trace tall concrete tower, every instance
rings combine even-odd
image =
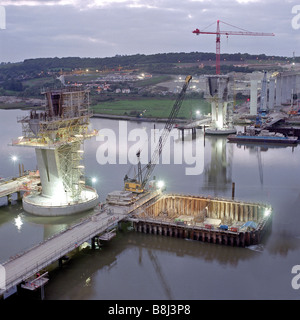
[[[44,111],[31,111],[29,115],[17,120],[22,124],[23,136],[14,141],[12,145],[31,147],[35,148],[37,161],[41,182],[41,191],[23,196],[23,207],[25,211],[37,215],[48,216],[67,215],[87,210],[96,206],[98,202],[98,195],[95,189],[85,185],[84,168],[82,163],[83,157],[83,144],[84,140],[97,134],[96,130],[90,132],[89,127],[91,113],[89,107],[89,92],[76,87],[69,88],[42,91],[45,96],[45,107]]]
[[[258,101],[257,103],[258,97],[258,80],[254,78],[252,80],[251,78],[251,83],[250,100],[250,115],[257,115],[257,111]]]
[[[279,73],[276,77],[275,96],[275,106],[280,107],[286,105],[290,105],[296,104],[296,108],[298,109],[298,102],[300,99],[300,72],[298,71],[285,71],[287,72],[283,72]]]
[[[230,118],[230,112],[232,109],[233,106],[231,102],[231,110],[228,107],[230,103],[229,98],[229,76],[215,75],[217,76],[208,76],[208,86],[209,92],[208,99],[211,104],[211,114],[212,118],[211,125],[206,131],[207,134],[224,135],[234,133],[237,131],[232,125],[232,115]]]

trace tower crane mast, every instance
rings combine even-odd
[[[204,34],[215,34],[216,36],[216,74],[220,74],[220,49],[221,35],[225,35],[227,36],[232,35],[253,36],[274,36],[274,33],[273,33],[251,32],[231,25],[225,22],[218,20],[217,21],[217,28],[216,32],[201,31],[197,28],[192,32],[197,35]],[[240,29],[239,31],[221,31],[220,28],[220,22],[221,22],[227,25]]]

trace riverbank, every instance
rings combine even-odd
[[[26,98],[13,96],[0,96],[0,109],[10,110],[13,109],[24,109],[40,108],[42,105],[44,101],[43,99],[30,98]]]
[[[98,113],[94,113],[93,116],[93,118],[102,118],[116,120],[136,121],[139,122],[162,122],[164,123],[168,121],[168,118],[140,117],[133,116],[119,115],[104,114]],[[179,123],[185,123],[188,121],[185,119],[176,119],[176,122]]]

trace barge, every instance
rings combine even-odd
[[[284,134],[280,133],[271,132],[268,130],[261,130],[258,134],[253,130],[247,130],[245,133],[239,132],[236,134],[229,135],[227,138],[229,142],[249,143],[266,144],[270,143],[271,144],[276,144],[283,145],[281,144],[289,145],[298,143],[298,137],[296,136],[285,136]]]

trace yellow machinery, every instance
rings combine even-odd
[[[140,161],[140,151],[137,152],[138,162],[138,174],[132,179],[126,175],[124,179],[125,186],[125,190],[137,193],[142,193],[145,191],[145,187],[151,175],[154,168],[158,161],[162,151],[162,149],[170,132],[171,131],[175,121],[180,108],[184,99],[186,91],[191,80],[192,76],[188,75],[186,78],[182,89],[174,105],[167,121],[161,135],[157,146],[153,153],[152,157],[148,164],[142,169]],[[147,170],[146,171],[143,177],[143,170]]]

